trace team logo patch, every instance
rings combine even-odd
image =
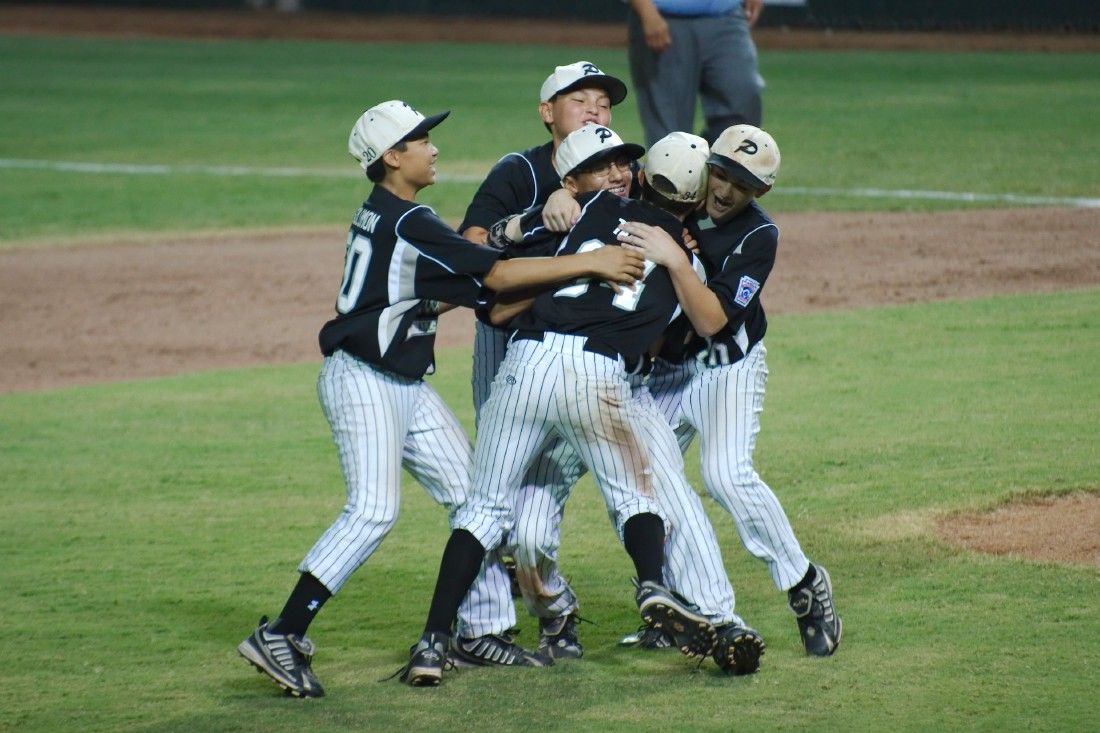
[[[743,307],[747,306],[760,287],[760,283],[754,279],[746,275],[741,277],[734,300],[737,305]]]

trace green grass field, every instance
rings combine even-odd
[[[584,600],[586,659],[547,670],[451,673],[438,691],[414,690],[383,678],[399,667],[420,630],[446,531],[444,513],[406,479],[402,520],[382,548],[326,609],[311,632],[320,649],[314,666],[330,691],[325,701],[290,701],[237,658],[234,648],[262,613],[276,613],[294,579],[295,563],[340,508],[343,488],[326,426],[314,399],[314,365],[268,368],[0,397],[0,463],[6,510],[0,520],[8,651],[14,661],[0,672],[0,722],[15,730],[109,730],[586,729],[915,730],[1088,730],[1095,718],[1095,669],[1100,660],[1096,570],[978,556],[944,546],[930,532],[937,513],[995,507],[1012,495],[1096,489],[1099,472],[1095,412],[1082,407],[1100,395],[1100,297],[1088,291],[1023,299],[1000,299],[860,311],[845,318],[817,315],[776,318],[770,337],[771,378],[757,465],[782,499],[808,552],[830,568],[847,631],[840,652],[828,661],[804,658],[793,620],[760,564],[741,550],[730,521],[709,503],[739,596],[739,609],[770,643],[761,673],[749,678],[723,678],[710,661],[697,671],[680,655],[618,650],[614,641],[637,623],[630,596],[631,566],[606,523],[602,502],[588,478],[577,488],[564,529],[563,565]],[[469,426],[467,349],[446,352],[435,384]],[[522,639],[531,644],[537,626],[521,614]],[[1052,359],[1048,328],[1059,335],[1060,350]],[[691,457],[690,476],[698,486],[697,460]]]
[[[320,648],[314,666],[330,694],[322,701],[291,701],[239,659],[234,648],[263,614],[276,614],[295,579],[295,566],[344,501],[338,463],[314,390],[316,364],[224,371],[99,386],[0,395],[0,593],[7,662],[0,671],[0,731],[660,730],[988,730],[1085,731],[1095,729],[1100,643],[1100,571],[955,550],[935,537],[933,523],[943,513],[994,508],[1016,497],[1099,490],[1100,289],[772,318],[768,338],[770,379],[756,466],[779,495],[807,552],[830,569],[845,627],[844,644],[830,660],[806,659],[791,615],[762,565],[743,552],[729,519],[708,503],[738,595],[738,610],[769,642],[760,674],[731,680],[677,655],[619,650],[615,640],[636,625],[628,559],[608,527],[601,499],[587,478],[572,497],[561,558],[583,601],[585,659],[549,669],[452,673],[438,690],[412,690],[390,679],[421,630],[446,533],[445,515],[406,477],[401,521],[381,549],[326,608],[310,633]],[[344,147],[349,125],[370,103],[403,95],[425,110],[454,109],[436,136],[444,173],[480,173],[500,154],[544,139],[534,115],[535,90],[553,64],[585,57],[625,76],[625,54],[612,49],[499,48],[263,42],[159,42],[0,38],[0,159],[211,166],[290,167],[317,170],[313,177],[90,174],[0,167],[0,246],[96,241],[147,232],[344,224],[362,189]],[[1100,57],[1089,55],[798,53],[764,53],[768,124],[785,152],[781,187],[860,187],[1096,197],[1099,144],[1088,121],[1100,101]],[[769,206],[786,211],[960,207],[963,203],[808,194],[770,197]],[[469,349],[443,351],[434,384],[470,428]],[[474,185],[442,182],[423,196],[447,218],[458,219]],[[627,139],[640,133],[629,97],[614,125]],[[532,644],[538,627],[520,611],[521,641]],[[691,453],[688,477],[699,486],[697,456]]]
[[[384,99],[401,97],[426,110],[453,109],[453,116],[432,135],[441,150],[441,173],[481,175],[503,152],[529,147],[546,139],[536,113],[537,89],[553,65],[578,58],[593,59],[610,72],[629,78],[623,49],[561,49],[533,46],[508,48],[506,64],[499,48],[479,45],[421,45],[272,42],[133,41],[0,38],[0,159],[146,165],[286,167],[318,171],[311,177],[89,174],[0,168],[0,242],[78,237],[84,234],[343,223],[357,195],[356,167],[346,152],[347,131],[364,108]],[[784,151],[783,173],[769,204],[774,210],[961,207],[961,202],[783,193],[783,189],[872,188],[1096,198],[1100,189],[1096,168],[1100,147],[1090,122],[1100,105],[1100,54],[977,54],[773,52],[762,55],[761,68],[767,79],[766,124]],[[425,191],[421,198],[448,219],[459,220],[476,184],[452,181]],[[627,139],[641,139],[632,96],[615,111],[614,127]]]

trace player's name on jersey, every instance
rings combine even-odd
[[[357,211],[353,221],[353,226],[362,230],[368,233],[373,233],[376,225],[382,215],[363,207]]]

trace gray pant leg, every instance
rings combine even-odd
[[[640,22],[635,14],[631,13],[628,20],[628,52],[632,79],[641,121],[648,146],[673,131],[692,131],[695,117],[696,99],[701,67],[699,51],[689,25],[694,21],[674,18],[667,19],[673,44],[659,55],[648,48]]]
[[[746,21],[739,10],[731,15],[695,25],[698,46],[701,50],[701,71],[699,89],[701,95],[705,124],[702,136],[712,143],[725,128],[737,124],[761,125],[762,116],[762,100],[763,80],[758,71],[757,52]]]

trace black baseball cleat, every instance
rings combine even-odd
[[[262,617],[256,630],[238,645],[238,653],[260,672],[266,674],[291,696],[301,698],[324,696],[325,691],[310,667],[315,647],[307,637],[290,634],[278,634],[270,631],[267,617]]]
[[[553,657],[538,651],[529,651],[512,642],[510,636],[494,635],[486,635],[481,637],[471,638],[456,637],[451,642],[449,656],[454,665],[459,668],[485,666],[509,666],[542,667],[553,666]]]
[[[555,659],[574,659],[583,657],[583,647],[578,639],[577,628],[579,618],[574,612],[566,615],[550,619],[539,618],[540,638],[537,652]]]
[[[674,642],[668,635],[659,629],[651,628],[643,624],[637,631],[629,633],[619,641],[619,645],[629,647],[650,650],[662,650],[674,648]]]
[[[401,682],[417,687],[438,686],[441,682],[443,669],[450,664],[447,655],[449,636],[441,633],[425,633],[417,643],[410,650],[410,659],[406,666],[399,671]]]
[[[639,584],[636,591],[636,601],[644,623],[649,627],[666,633],[685,656],[704,657],[711,653],[717,640],[717,633],[712,623],[705,617],[698,613],[696,608],[673,592],[661,585],[651,581],[646,581]]]
[[[823,567],[811,564],[806,578],[788,592],[789,606],[796,617],[801,637],[807,654],[814,656],[831,656],[836,650],[842,638],[842,622],[835,610],[830,578],[827,572]]]
[[[719,668],[727,674],[735,676],[751,674],[759,670],[760,658],[764,655],[766,646],[762,638],[755,630],[736,623],[730,623],[718,627],[718,639],[713,651],[714,658]]]

